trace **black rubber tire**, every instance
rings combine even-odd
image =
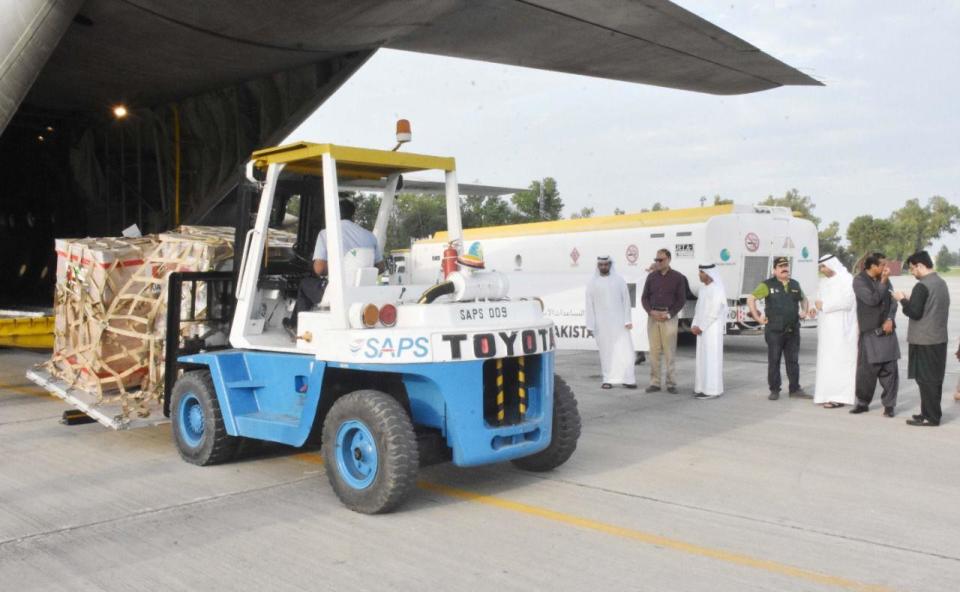
[[[512,461],[515,466],[528,471],[539,472],[550,471],[563,464],[572,456],[576,449],[581,430],[581,422],[576,399],[571,389],[561,377],[554,376],[554,405],[552,421],[552,438],[548,447],[541,452]]]
[[[334,403],[324,421],[321,450],[327,475],[334,492],[347,508],[365,514],[377,514],[391,511],[401,503],[415,486],[419,463],[418,448],[414,429],[408,414],[396,399],[385,393],[374,390],[359,390],[343,396]],[[371,433],[376,444],[378,460],[377,471],[372,483],[364,489],[355,489],[344,480],[339,470],[335,455],[337,433],[341,425],[350,419],[362,422]]]
[[[209,370],[197,370],[185,373],[175,382],[171,402],[171,420],[173,436],[180,456],[189,463],[202,466],[218,464],[232,460],[236,455],[241,439],[227,435],[212,379]],[[183,439],[179,429],[179,414],[180,402],[185,393],[193,393],[199,401],[203,409],[204,425],[203,436],[199,445],[192,447]]]

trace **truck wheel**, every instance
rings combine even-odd
[[[171,420],[174,439],[180,455],[187,462],[202,466],[223,463],[235,457],[240,439],[229,436],[225,429],[214,385],[209,370],[199,370],[185,373],[176,382],[173,390],[171,404]]]
[[[342,503],[350,509],[361,513],[374,514],[390,511],[400,503],[414,486],[419,465],[416,437],[408,414],[396,399],[382,392],[373,390],[359,390],[342,397],[334,403],[324,422],[322,436],[322,453],[329,481]]]
[[[512,461],[516,467],[529,471],[542,472],[551,470],[565,463],[572,455],[576,448],[581,429],[581,422],[575,397],[571,389],[561,377],[554,376],[554,404],[552,422],[552,438],[548,447],[541,452]]]

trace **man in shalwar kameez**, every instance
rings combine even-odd
[[[940,426],[942,414],[941,399],[946,367],[950,302],[949,286],[936,272],[932,259],[927,251],[920,250],[906,259],[911,273],[917,281],[908,297],[903,291],[896,291],[893,298],[901,303],[903,312],[909,319],[907,339],[909,348],[908,359],[908,377],[916,379],[919,390],[921,405],[920,414],[915,415],[905,423],[914,426]]]
[[[695,380],[694,394],[697,399],[712,399],[723,395],[723,344],[728,308],[726,291],[716,264],[699,265],[699,276],[702,284],[697,297],[697,302],[691,330],[697,337]]]
[[[816,305],[818,321],[818,341],[814,404],[822,404],[824,408],[835,408],[856,404],[856,380],[859,334],[857,318],[857,304],[853,286],[853,276],[834,255],[825,255],[819,260],[820,270],[824,277],[820,280]]]
[[[598,344],[602,374],[602,389],[610,389],[615,384],[621,384],[627,388],[636,388],[636,380],[634,366],[635,356],[631,336],[632,325],[631,314],[631,304],[627,286],[623,278],[613,271],[610,257],[598,257],[597,268],[594,276],[586,288],[585,321],[586,327],[593,332]]]

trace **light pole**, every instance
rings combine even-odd
[[[545,200],[544,191],[544,179],[541,179],[539,186],[538,208],[539,212],[539,219],[542,220],[544,219]]]

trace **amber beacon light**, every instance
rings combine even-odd
[[[396,135],[397,143],[393,150],[397,151],[402,144],[412,141],[412,136],[411,125],[408,119],[399,119],[396,124]]]

